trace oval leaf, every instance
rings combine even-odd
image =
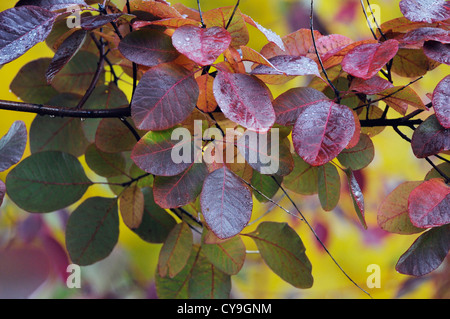
[[[294,168],[292,172],[288,175],[284,177],[283,182],[284,186],[290,190],[296,193],[306,195],[310,195],[318,193],[318,167],[312,166],[304,161],[302,158],[295,154],[293,155],[294,163]]]
[[[441,227],[433,228],[419,236],[409,249],[401,256],[395,268],[400,273],[415,276],[423,276],[438,268],[442,263],[446,257],[450,249],[450,225],[446,225]]]
[[[72,262],[81,265],[89,265],[107,257],[112,251],[118,241],[119,235],[119,222],[117,200],[116,198],[112,198],[92,197],[83,202],[70,216],[66,228],[66,245]]]
[[[356,213],[361,224],[365,229],[367,229],[367,225],[365,219],[365,211],[363,194],[360,186],[354,175],[353,171],[349,169],[345,169],[345,171],[348,181],[349,189],[354,206]]]
[[[178,51],[186,56],[193,61],[202,66],[213,64],[220,55],[227,49],[231,42],[231,36],[229,32],[223,28],[219,27],[203,28],[191,25],[188,25],[177,28],[172,36],[172,42],[174,46]]]
[[[358,170],[362,169],[366,167],[371,163],[375,156],[374,145],[371,139],[366,134],[361,134],[357,145],[349,149],[345,149],[336,157],[342,165],[353,170]]]
[[[377,220],[379,227],[391,233],[406,234],[414,234],[423,231],[423,229],[415,227],[410,220],[408,210],[408,198],[412,190],[422,183],[417,181],[415,182],[404,182],[394,189],[384,200],[378,210]]]
[[[298,288],[310,288],[313,284],[313,278],[311,272],[312,266],[308,258],[305,253],[306,250],[298,234],[286,223],[262,222],[255,231],[245,235],[252,238],[255,242],[263,259],[266,263],[276,274],[289,283]]]
[[[347,53],[342,62],[342,67],[344,71],[358,78],[369,79],[378,73],[396,54],[398,50],[398,41],[391,39],[382,43],[370,44],[364,44],[357,46]]]
[[[447,1],[443,0],[402,0],[399,4],[402,13],[408,20],[416,22],[426,22],[431,23],[433,22],[446,20],[450,18],[450,5]]]
[[[22,6],[18,7],[12,8],[0,12],[0,30],[3,30],[0,34],[0,65],[10,62],[21,56],[32,47],[38,43],[44,41],[51,31],[54,22],[58,15],[45,9],[35,6]]]
[[[251,192],[243,182],[232,172],[227,167],[222,167],[210,173],[204,182],[203,188],[201,193],[200,202],[202,213],[208,226],[218,238],[224,239],[232,237],[238,234],[247,224],[251,217],[253,205]]]
[[[439,226],[450,223],[450,188],[441,178],[435,178],[424,182],[414,189],[411,192],[408,199],[408,206],[409,216],[414,226],[421,228],[429,228]]]
[[[419,158],[424,158],[428,156],[437,154],[441,152],[450,150],[450,129],[446,129],[442,127],[437,119],[435,113],[427,118],[424,122],[419,125],[412,135],[411,144],[414,155]]]
[[[133,229],[138,228],[141,224],[144,212],[144,196],[140,188],[135,185],[125,189],[120,195],[119,200],[120,213],[125,224],[128,228]]]
[[[217,76],[214,81],[213,89],[214,95],[219,106],[227,118],[251,130],[263,133],[268,131],[274,125],[276,116],[271,102],[270,93],[267,88],[258,80],[246,74],[236,74],[224,72],[218,72]]]
[[[354,134],[355,128],[355,121],[352,111],[346,106],[337,104],[330,100],[322,100],[312,104],[303,111],[294,126],[292,133],[292,138],[295,150],[308,164],[315,166],[320,166],[332,160],[348,145]]]
[[[435,112],[437,119],[441,125],[445,128],[450,128],[450,109],[449,105],[450,97],[450,74],[440,81],[434,90],[432,98],[432,102]]]
[[[131,110],[133,121],[139,129],[146,130],[162,130],[170,128],[182,122],[191,114],[195,107],[199,94],[199,90],[198,85],[192,74],[182,67],[174,64],[162,64],[148,70],[141,79],[137,87],[131,103]]]
[[[325,164],[325,165],[318,167],[318,195],[322,208],[326,211],[330,211],[335,208],[339,201],[340,195],[340,178],[337,170],[335,166],[330,163]]]
[[[21,159],[23,155],[27,142],[27,131],[25,123],[22,121],[15,121],[11,126],[8,131],[0,140],[0,172],[9,169],[13,165],[17,164]]]
[[[65,153],[54,151],[46,151],[34,154],[20,162],[7,176],[6,183],[9,197],[20,207],[25,210],[31,212],[52,212],[66,207],[74,203],[80,199],[92,183],[86,176],[83,168],[78,160],[72,155]]]

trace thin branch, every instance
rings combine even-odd
[[[0,109],[20,112],[33,113],[41,115],[47,115],[57,117],[87,118],[118,118],[129,117],[131,114],[129,108],[100,109],[88,109],[90,110],[72,108],[29,103],[10,101],[4,100],[0,100]]]
[[[425,157],[425,159],[439,174],[445,179],[445,183],[448,184],[450,183],[450,177],[448,176],[441,170],[427,157]]]
[[[128,128],[135,138],[137,142],[139,142],[141,138],[137,131],[135,129],[126,119],[126,118],[121,117],[120,119],[123,124]]]
[[[229,25],[230,26],[232,19],[233,19],[238,7],[240,3],[240,0],[238,0],[230,17],[225,28],[226,29],[228,29]]]
[[[360,0],[361,6],[367,22],[369,28],[375,40],[377,40],[377,37],[375,33],[371,27],[370,28],[370,24],[369,17],[368,16],[364,5],[363,0]]]
[[[311,0],[310,21],[310,28],[312,39],[313,44],[315,52],[322,70],[325,76],[327,81],[334,92],[336,97],[337,103],[340,103],[340,93],[329,78],[327,73],[322,62],[320,55],[317,48],[314,34],[313,23],[314,3],[314,2],[315,1]]]
[[[355,282],[343,269],[339,264],[334,258],[313,228],[304,216],[296,204],[292,199],[287,192],[278,181],[275,177],[271,177],[284,193],[290,201],[308,227],[315,237],[316,239],[328,255],[336,265],[341,271],[350,281],[352,283],[359,289],[366,294],[371,298],[373,297]]]
[[[206,26],[203,19],[203,16],[200,3],[200,0],[197,0],[197,4],[200,17],[200,21],[201,21],[202,28],[206,28]]]

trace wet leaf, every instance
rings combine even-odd
[[[401,12],[405,17],[411,21],[418,22],[426,22],[431,23],[433,22],[446,20],[450,18],[450,5],[447,1],[443,0],[402,0],[399,4]]]
[[[346,176],[347,176],[350,194],[353,202],[356,213],[361,224],[367,230],[367,224],[365,220],[365,210],[363,193],[359,184],[355,177],[354,172],[350,169],[345,169]]]
[[[412,135],[411,144],[414,155],[419,158],[423,158],[428,156],[437,154],[441,152],[450,150],[450,129],[446,129],[442,127],[437,119],[435,113],[427,118],[424,122],[419,125]]]
[[[449,105],[450,97],[450,75],[448,75],[438,83],[433,93],[432,100],[433,107],[435,111],[436,117],[440,124],[445,128],[450,129],[450,109]]]
[[[0,172],[9,169],[13,165],[17,164],[21,159],[25,150],[27,142],[27,129],[25,123],[22,121],[15,121],[11,126],[8,131],[0,140]]]

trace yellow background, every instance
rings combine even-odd
[[[372,164],[364,170],[366,181],[365,197],[366,213],[369,228],[366,232],[358,225],[348,193],[342,191],[340,203],[340,212],[349,218],[343,218],[337,211],[325,212],[321,209],[317,196],[293,196],[305,215],[312,223],[319,222],[327,226],[329,237],[326,246],[342,267],[358,284],[375,298],[395,298],[401,286],[409,277],[397,273],[394,268],[399,257],[413,242],[417,236],[388,235],[381,237],[376,221],[377,209],[383,199],[394,187],[407,180],[421,180],[430,168],[426,162],[415,158],[408,143],[403,140],[389,128],[373,139],[376,155]],[[237,276],[233,276],[233,297],[242,298],[368,298],[365,294],[355,287],[342,273],[323,250],[318,245],[308,228],[301,222],[289,216],[279,209],[274,209],[265,220],[287,221],[297,230],[307,249],[307,254],[313,266],[314,285],[311,289],[303,290],[296,289],[283,281],[268,268],[257,254],[249,254],[243,269]],[[94,291],[100,295],[109,292],[119,292],[126,297],[143,297],[151,283],[161,245],[145,243],[122,225],[119,244],[110,257],[92,266],[83,268],[83,279],[91,283]],[[240,10],[262,25],[283,36],[291,32],[285,20],[288,6],[294,4],[294,0],[277,1],[271,0],[241,0]],[[340,33],[355,40],[372,37],[361,10],[357,8],[356,18],[350,23],[338,22],[335,18],[341,8],[350,1],[315,0],[315,12],[332,33]],[[16,101],[17,97],[9,91],[9,85],[20,68],[28,62],[39,57],[52,56],[52,52],[43,44],[38,44],[21,57],[0,69],[0,99]],[[28,215],[6,199],[0,210],[0,232],[13,231],[15,224]],[[425,95],[431,92],[439,80],[449,73],[448,66],[440,66],[414,86],[425,103],[429,102]],[[0,136],[4,135],[15,120],[23,120],[29,126],[35,115],[0,110]],[[61,283],[53,281],[40,290],[35,296],[39,298],[68,297],[78,296],[79,292],[68,291]],[[371,1],[381,6],[381,22],[401,16],[397,1]],[[432,298],[435,288],[432,281],[426,281],[403,298]],[[366,281],[370,274],[366,268],[372,264],[380,265],[381,274],[381,288],[367,288]],[[259,51],[267,40],[255,29],[249,26],[251,40],[249,46]],[[222,6],[234,5],[235,1],[202,1],[202,11]],[[85,197],[95,195],[112,196],[108,190],[99,186],[91,187]],[[293,81],[284,86],[272,87],[275,97],[297,82]],[[270,205],[255,205],[254,219],[266,211]],[[14,5],[16,1],[4,1],[0,1],[0,10],[4,10]],[[175,1],[171,3],[179,2],[196,9],[196,0]],[[394,84],[399,85],[409,83],[409,79],[394,77]],[[284,198],[280,204],[294,212],[289,202]],[[245,240],[248,250],[256,249],[252,242]],[[52,226],[52,215],[45,215],[46,221]],[[64,237],[60,231],[55,230],[62,242]],[[2,172],[0,177],[4,182],[7,172]],[[256,225],[248,226],[248,231],[253,230]],[[342,186],[347,182],[342,174]],[[117,0],[116,3],[123,5],[124,1]],[[30,153],[27,146],[25,157]],[[390,113],[390,117],[399,116]]]

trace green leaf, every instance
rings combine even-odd
[[[413,182],[404,182],[394,189],[384,200],[378,210],[377,220],[379,227],[391,233],[406,234],[413,234],[423,231],[425,230],[414,226],[411,222],[408,211],[408,198],[412,190],[414,189],[422,183],[421,181],[415,181]]]
[[[375,153],[374,152],[374,146],[372,141],[369,136],[361,133],[359,141],[355,147],[349,149],[345,149],[336,157],[342,165],[353,170],[358,170],[362,169],[366,167],[373,161]]]
[[[102,151],[97,148],[95,144],[90,144],[86,150],[85,157],[86,162],[90,169],[91,169],[97,174],[104,177],[109,177],[121,175],[126,175],[126,161],[122,153],[107,153]]]
[[[168,275],[172,278],[178,274],[185,266],[189,258],[193,244],[193,235],[188,223],[183,222],[178,224],[172,229],[162,247],[160,253],[158,263],[158,272],[161,277],[165,277]]]
[[[113,198],[92,197],[83,202],[70,216],[66,228],[66,244],[71,260],[78,265],[89,265],[107,257],[111,253],[118,241],[119,235],[119,223],[117,199]]]
[[[302,158],[295,154],[293,154],[294,162],[294,168],[292,172],[288,175],[284,177],[283,183],[286,188],[296,193],[306,195],[310,195],[318,193],[318,167],[312,166],[305,162]]]
[[[51,59],[47,58],[39,58],[41,59],[34,60],[24,65],[19,71],[11,83],[10,86],[11,91],[23,101],[29,103],[45,104],[49,102],[51,98],[52,98],[58,94],[57,90],[47,83],[45,76],[45,73],[50,63]]]
[[[340,195],[340,178],[337,170],[335,166],[330,163],[325,164],[325,165],[318,167],[318,194],[321,205],[324,210],[329,211],[335,208],[339,201]]]
[[[197,246],[193,246],[191,253],[187,262],[185,266],[175,277],[171,278],[169,276],[163,277],[160,276],[158,271],[156,271],[155,279],[156,291],[159,298],[164,299],[189,299],[188,290],[188,286],[192,272],[192,269],[198,257],[199,250]]]
[[[244,263],[246,255],[246,248],[240,236],[236,236],[226,240],[220,240],[210,231],[208,232],[203,232],[208,235],[203,237],[202,252],[209,261],[218,269],[228,275],[235,275],[240,271]]]
[[[173,217],[167,212],[156,204],[153,197],[153,192],[151,188],[143,188],[142,191],[144,195],[144,211],[141,223],[138,228],[131,230],[134,232],[142,239],[147,242],[154,243],[164,243],[169,233],[177,223]]]
[[[114,153],[127,151],[131,151],[136,144],[136,139],[127,127],[122,123],[120,119],[114,118],[103,118],[100,122],[96,131],[95,138],[95,143],[98,148],[104,152],[110,153]],[[141,135],[142,131],[136,131]],[[131,122],[130,125],[134,126]]]
[[[252,185],[263,194],[269,198],[272,198],[277,192],[279,188],[278,184],[274,181],[270,175],[261,174],[257,171],[253,171],[251,182]],[[257,192],[255,191],[252,193],[259,202],[266,202],[269,200]],[[272,176],[281,184],[283,178],[279,176]]]
[[[446,176],[450,176],[450,163],[444,162],[442,164],[436,165],[438,169],[442,171]],[[425,180],[429,180],[433,178],[443,178],[435,168],[432,168],[427,174],[425,177]]]
[[[74,203],[80,199],[92,183],[87,177],[78,159],[69,154],[56,151],[46,151],[34,154],[20,162],[7,176],[6,183],[9,196],[18,206],[27,211],[43,213],[50,212],[64,208]]]
[[[192,272],[188,286],[188,292],[189,298],[196,299],[224,299],[229,298],[231,289],[231,277],[220,270],[213,264],[202,254],[203,248],[192,270]]]
[[[255,242],[263,259],[266,263],[276,274],[289,283],[298,288],[309,288],[313,286],[312,266],[308,258],[305,253],[306,250],[300,238],[294,230],[286,223],[263,222],[258,225],[256,231],[245,235],[252,238]]]

